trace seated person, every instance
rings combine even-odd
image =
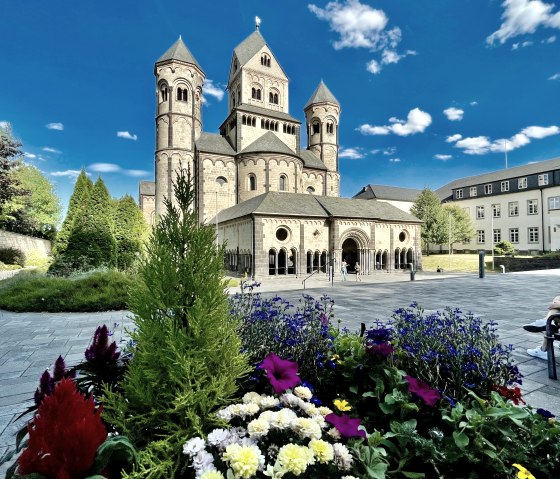
[[[560,296],[556,296],[548,307],[548,313],[545,318],[536,320],[532,323],[524,325],[523,327],[526,331],[533,332],[545,332],[547,320],[550,315],[560,313]],[[547,342],[545,337],[542,344],[533,349],[528,349],[527,352],[530,356],[542,359],[547,360]],[[558,324],[553,324],[553,332],[558,332]],[[554,321],[560,322],[560,320],[558,319]]]

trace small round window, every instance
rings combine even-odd
[[[288,230],[285,228],[281,227],[276,230],[276,238],[280,241],[284,241],[288,238],[289,234]]]
[[[407,238],[407,235],[405,231],[402,231],[399,235],[399,240],[400,242],[404,242]]]

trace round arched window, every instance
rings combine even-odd
[[[313,194],[315,193],[315,189],[311,186],[309,186],[306,191],[308,192],[306,193]]]
[[[289,232],[286,228],[282,227],[281,227],[276,230],[276,236],[277,240],[281,241],[285,241],[287,240],[289,236]]]
[[[406,241],[408,235],[407,235],[406,231],[401,231],[399,235],[399,241],[402,242]]]

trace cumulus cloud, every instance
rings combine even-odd
[[[457,141],[461,139],[462,137],[462,135],[460,134],[453,134],[455,135],[448,136],[445,141],[448,143],[452,143]]]
[[[79,176],[80,172],[80,170],[72,170],[68,170],[51,172],[50,175],[56,177],[66,177],[75,179]]]
[[[131,140],[136,141],[138,138],[136,134],[131,134],[130,132],[126,131],[118,131],[117,133],[117,137]]]
[[[207,79],[204,82],[202,91],[203,95],[202,100],[204,104],[208,103],[207,97],[210,96],[214,98],[219,101],[223,99],[225,92],[224,88],[218,84],[214,84],[213,80]]]
[[[7,121],[0,121],[0,128],[3,129],[8,129],[10,127],[10,123]]]
[[[24,152],[24,156],[27,158],[31,159],[35,159],[38,157],[36,156],[38,155],[27,152]]]
[[[452,155],[442,154],[438,154],[434,155],[434,158],[442,161],[446,161],[452,158]]]
[[[48,147],[43,147],[42,150],[49,153],[60,154],[63,152],[59,150],[54,148]]]
[[[365,157],[365,154],[359,149],[361,148],[341,148],[339,152],[339,158],[356,159],[361,159]]]
[[[553,35],[542,41],[542,43],[549,44],[553,43],[555,42],[557,38],[556,35]]]
[[[556,80],[560,79],[560,73],[557,73],[548,78],[550,80]]]
[[[341,2],[336,0],[330,2],[323,8],[313,4],[308,5],[309,10],[319,19],[327,22],[332,30],[338,34],[338,39],[333,42],[333,46],[337,51],[346,48],[364,48],[374,52],[382,52],[380,60],[371,60],[366,65],[367,71],[377,75],[381,70],[381,65],[397,63],[406,56],[417,54],[412,49],[403,54],[399,54],[396,49],[402,38],[402,32],[398,26],[387,30],[388,18],[384,11],[362,3],[358,0],[348,0]]]
[[[396,163],[401,162],[401,159],[399,158],[391,158],[390,157],[389,162]]]
[[[91,171],[99,173],[120,173],[118,174],[134,177],[143,177],[148,176],[151,174],[144,170],[129,169],[125,169],[120,166],[116,164],[110,163],[93,163],[87,168]]]
[[[490,46],[497,42],[504,44],[509,39],[524,34],[533,34],[539,27],[560,28],[560,11],[553,12],[555,5],[543,2],[542,0],[505,0],[502,4],[504,11],[501,17],[503,21],[499,29],[486,38],[487,42]]]
[[[492,152],[498,152],[511,151],[527,145],[534,139],[542,139],[549,136],[560,134],[560,127],[554,125],[549,127],[531,126],[525,128],[511,137],[492,140],[487,136],[467,137],[469,138],[459,139],[455,143],[455,147],[462,149],[465,154],[474,155],[483,155]]]
[[[448,108],[442,111],[450,121],[459,121],[463,120],[464,110],[453,107]]]
[[[409,111],[406,121],[393,117],[389,119],[390,125],[378,126],[373,126],[368,124],[364,124],[358,127],[357,130],[364,135],[387,135],[391,133],[401,136],[406,136],[424,132],[427,127],[431,124],[432,120],[431,115],[417,108],[415,108]]]
[[[64,126],[62,123],[58,122],[56,123],[48,123],[48,124],[44,126],[48,129],[62,131],[64,130]]]

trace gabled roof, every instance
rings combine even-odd
[[[422,190],[382,185],[374,185],[370,184],[362,188],[360,192],[355,195],[354,198],[359,199],[379,199],[401,201],[414,202]]]
[[[338,101],[322,80],[321,81],[313,94],[306,104],[305,103],[304,109],[307,109],[311,104],[328,102],[340,105]]]
[[[233,156],[237,153],[236,152],[227,140],[226,138],[218,134],[202,132],[199,137],[196,141],[196,147],[199,151],[224,155]]]
[[[187,63],[193,64],[199,68],[202,72],[202,69],[194,57],[180,37],[158,60],[157,59],[156,64],[161,63],[166,61],[175,60]]]
[[[296,156],[296,153],[283,142],[271,131],[267,131],[266,133],[250,144],[240,152],[240,154],[261,152],[270,153],[278,153]]]
[[[346,198],[329,197],[297,193],[275,192],[268,192],[220,212],[217,219],[221,223],[253,214],[267,216],[288,216],[317,217],[326,219],[330,217],[345,218],[352,218],[420,223],[421,221],[409,214],[387,203],[373,200],[361,200]]]
[[[235,46],[234,52],[238,60],[240,67],[247,63],[262,47],[266,45],[266,42],[262,36],[259,31],[255,31],[244,40],[236,47]]]

